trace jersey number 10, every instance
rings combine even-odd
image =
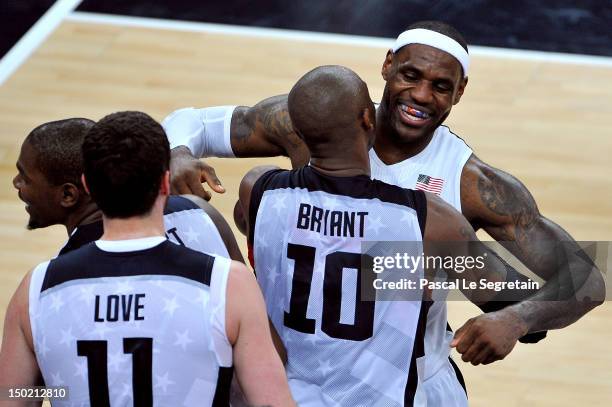
[[[368,284],[364,289],[373,289],[374,274],[370,273],[362,277],[361,254],[338,251],[327,255],[325,259],[325,267],[323,283],[323,306],[321,324],[321,330],[331,337],[341,339],[361,341],[372,337],[375,306],[375,301],[361,301],[362,283]],[[287,257],[295,261],[289,311],[284,313],[284,325],[297,331],[309,334],[315,334],[315,320],[306,317],[313,275],[316,248],[298,244],[288,243]],[[354,324],[340,323],[341,311],[342,277],[345,268],[357,269],[357,276]]]

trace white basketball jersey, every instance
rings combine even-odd
[[[421,354],[426,307],[421,301],[362,301],[362,288],[369,285],[371,271],[361,268],[362,242],[388,240],[421,242],[426,210],[425,196],[422,192],[407,190],[362,176],[342,178],[325,176],[308,166],[294,171],[274,170],[263,175],[256,183],[251,194],[249,240],[252,244],[256,274],[266,301],[268,313],[286,348],[288,356],[287,373],[292,394],[298,406],[409,406],[413,404],[418,385],[416,358]]]
[[[96,241],[37,266],[32,275],[29,296],[29,312],[37,361],[47,385],[69,387],[68,401],[54,401],[53,406],[195,406],[228,405],[229,390],[232,374],[232,348],[226,336],[225,323],[226,287],[230,264],[228,259],[210,256],[172,243],[161,237],[110,242]]]
[[[182,196],[169,196],[164,212],[164,223],[167,238],[174,243],[182,245],[197,251],[213,255],[229,258],[229,254],[224,242],[216,226],[208,214],[194,202]],[[103,233],[103,226],[101,221],[79,226],[75,229],[67,242],[61,250],[58,255],[62,255],[100,238]]]
[[[373,148],[369,152],[372,178],[391,184],[406,188],[428,191],[436,194],[461,212],[460,180],[463,168],[472,153],[471,148],[461,139],[454,134],[445,126],[440,126],[435,131],[431,141],[423,151],[416,155],[398,163],[387,165],[381,161]],[[425,334],[425,354],[422,373],[425,380],[433,375],[446,364],[450,353],[450,348],[449,344],[452,338],[452,332],[447,331],[447,310],[445,302],[434,302],[428,313],[427,326]]]

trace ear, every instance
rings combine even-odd
[[[61,194],[60,205],[65,208],[69,208],[75,206],[78,202],[80,197],[80,193],[79,188],[75,185],[71,183],[66,183],[61,186]]]
[[[360,116],[361,125],[363,129],[367,131],[371,131],[374,129],[375,125],[375,115],[374,111],[370,108],[366,107],[367,108],[364,108]]]
[[[244,235],[247,236],[247,224],[243,209],[240,201],[236,201],[234,208],[233,213],[234,222],[239,231]]]
[[[91,195],[91,194],[88,187],[85,176],[83,173],[81,176],[81,182],[83,186],[83,187],[87,194]]]
[[[168,169],[164,174],[160,185],[160,189],[159,193],[162,195],[166,196],[170,195],[170,173]]]
[[[468,82],[468,77],[466,77],[461,79],[460,84],[457,90],[453,103],[455,105],[459,102],[463,94]]]
[[[383,63],[381,73],[384,80],[387,81],[390,76],[391,76],[391,71],[393,60],[393,55],[394,55],[391,49],[389,49]]]

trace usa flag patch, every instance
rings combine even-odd
[[[415,189],[433,193],[440,196],[444,184],[444,180],[426,175],[420,174],[418,177]]]

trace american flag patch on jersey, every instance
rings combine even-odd
[[[439,196],[443,188],[444,183],[444,179],[435,178],[421,173],[418,177],[415,189],[433,193]]]

